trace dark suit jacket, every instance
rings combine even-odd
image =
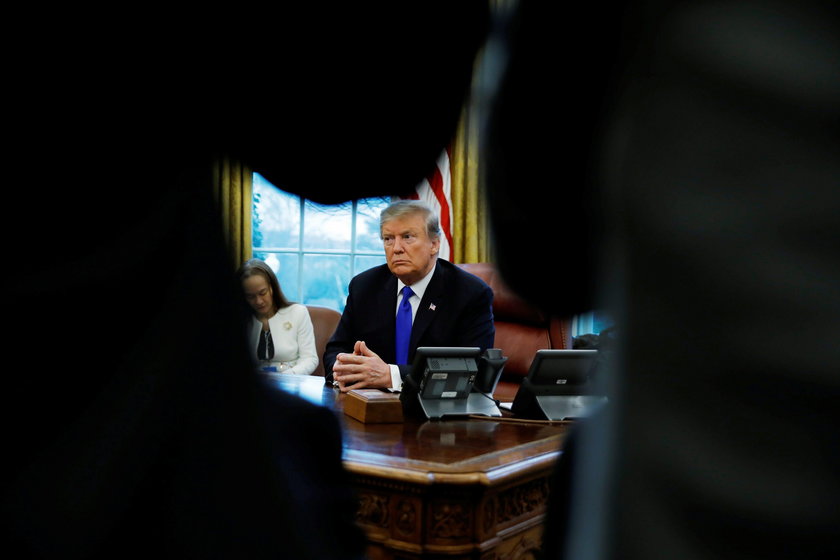
[[[421,301],[413,323],[409,353],[409,364],[413,360],[416,348],[420,346],[476,346],[483,350],[494,345],[495,331],[492,310],[493,293],[490,287],[479,278],[442,259],[438,259],[435,271]],[[352,352],[355,341],[362,340],[387,363],[395,364],[395,320],[397,300],[397,279],[385,264],[361,273],[351,280],[347,302],[340,322],[328,343],[323,357],[327,382],[332,381],[332,367],[339,352]],[[400,371],[404,380],[410,373],[411,367],[400,365]]]

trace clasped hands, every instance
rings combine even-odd
[[[369,388],[391,388],[392,384],[390,367],[375,353],[370,350],[363,341],[357,341],[354,346],[353,353],[338,353],[333,369],[333,377],[342,393],[352,389]]]

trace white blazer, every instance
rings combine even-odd
[[[257,352],[259,346],[262,328],[262,323],[254,316],[249,337],[252,355],[262,368],[268,366],[274,366],[277,372],[308,375],[314,371],[320,361],[316,353],[316,346],[313,325],[308,310],[304,304],[294,303],[276,312],[274,316],[269,319],[269,326],[274,348],[274,356],[270,361],[260,360]]]

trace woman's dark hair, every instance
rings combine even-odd
[[[266,263],[260,259],[253,258],[244,262],[237,271],[237,276],[241,284],[245,279],[256,275],[262,276],[266,278],[272,290],[272,296],[273,302],[278,310],[288,306],[292,303],[285,297],[278,280],[272,268]]]

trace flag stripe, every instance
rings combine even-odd
[[[451,227],[452,223],[450,158],[449,146],[441,154],[434,169],[426,179],[422,180],[413,193],[402,198],[424,201],[438,213],[442,233],[439,256],[450,261],[451,248],[453,244]]]
[[[452,247],[451,224],[451,211],[447,193],[444,189],[444,179],[442,173],[442,168],[440,160],[438,166],[433,172],[429,182],[430,187],[440,206],[440,224],[449,246]],[[446,159],[445,171],[449,172],[448,163],[448,156]]]

